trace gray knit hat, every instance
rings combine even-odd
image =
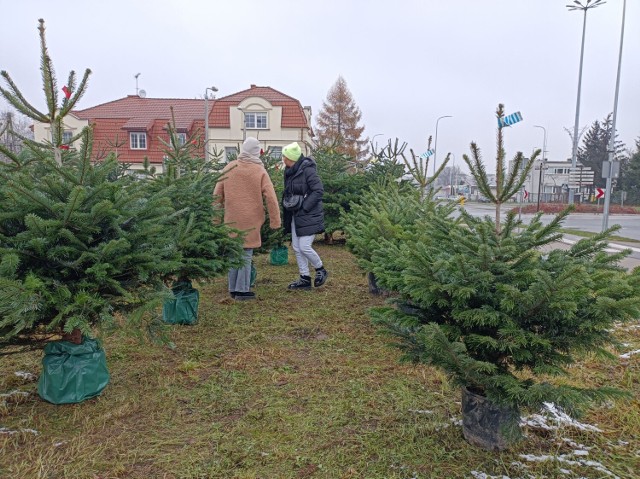
[[[247,137],[243,143],[241,148],[241,152],[246,153],[252,156],[259,157],[261,148],[260,147],[260,142],[255,138],[251,137]]]

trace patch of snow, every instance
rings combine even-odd
[[[483,472],[473,471],[471,471],[472,476],[476,479],[510,479],[509,477],[504,475],[496,476],[489,475]]]
[[[600,462],[581,459],[574,460],[572,454],[565,454],[557,456],[547,455],[537,456],[529,454],[521,454],[520,457],[531,462],[537,462],[556,461],[564,464],[594,468],[598,471],[616,479],[621,479],[610,471],[605,468]]]
[[[36,380],[36,375],[33,374],[28,372],[20,371],[16,371],[18,372],[13,373],[17,376],[28,381],[32,381]]]
[[[561,426],[570,426],[580,430],[587,431],[602,432],[602,430],[593,425],[585,424],[575,420],[568,415],[558,406],[552,403],[546,402],[544,406],[543,414],[535,414],[521,419],[521,425],[547,430],[553,430],[557,429]],[[557,424],[549,424],[549,420],[554,422]]]
[[[620,355],[619,357],[623,359],[628,359],[632,356],[630,355],[640,354],[640,350],[636,350],[634,351],[630,351],[626,353]]]
[[[564,442],[571,447],[577,449],[588,451],[594,448],[593,447],[593,446],[588,447],[582,444],[579,444],[568,438],[562,438],[563,443]]]
[[[462,426],[463,424],[463,423],[462,419],[458,418],[450,418],[450,422],[454,425],[458,426]]]
[[[8,398],[16,396],[28,396],[29,394],[28,392],[16,390],[13,390],[8,393],[0,394],[0,398]]]
[[[36,430],[32,429],[11,430],[5,427],[0,427],[0,434],[4,434],[11,435],[21,433],[30,433],[36,435],[40,434]]]

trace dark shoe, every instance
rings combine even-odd
[[[323,285],[326,281],[328,277],[329,273],[327,271],[324,267],[322,267],[318,269],[317,268],[314,280],[314,287],[319,287]]]
[[[310,290],[311,288],[311,278],[308,276],[301,276],[298,280],[293,282],[288,285],[288,289],[291,290]]]
[[[230,295],[232,299],[235,299],[235,297],[237,293],[235,292],[229,292]]]
[[[255,300],[257,295],[253,292],[235,292],[234,300],[238,301],[242,301]]]

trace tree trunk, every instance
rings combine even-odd
[[[78,344],[78,345],[82,343],[82,334],[80,330],[81,329],[75,328],[69,333],[63,333],[62,335],[62,339],[63,341],[67,341],[74,344]]]

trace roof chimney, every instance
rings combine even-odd
[[[258,87],[254,84],[251,84],[250,87],[251,88],[255,88]]]

